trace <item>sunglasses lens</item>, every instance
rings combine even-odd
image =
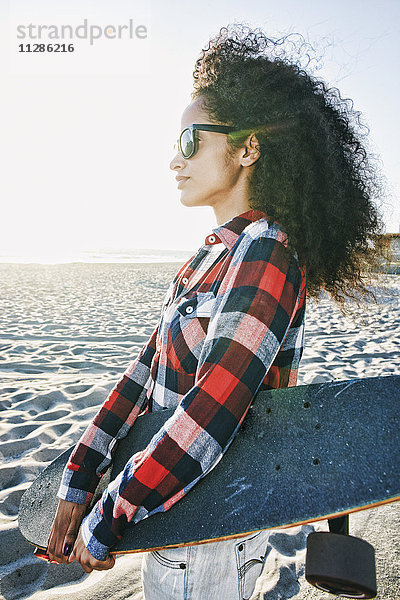
[[[194,141],[192,135],[192,133],[190,129],[185,129],[182,133],[180,137],[180,142],[182,155],[186,158],[192,155],[194,151]]]

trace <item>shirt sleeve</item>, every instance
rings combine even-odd
[[[105,402],[79,440],[64,470],[57,496],[62,499],[80,504],[89,505],[100,478],[107,469],[112,459],[112,452],[118,440],[125,437],[139,414],[146,409],[148,399],[147,393],[152,381],[150,370],[151,364],[156,348],[156,338],[159,325],[156,326],[148,342],[143,348],[137,358],[128,368],[121,379],[111,392]]]
[[[245,237],[237,246],[216,295],[215,308],[211,316],[206,337],[199,360],[194,385],[182,399],[172,416],[152,439],[145,450],[130,459],[121,473],[106,489],[103,496],[83,522],[82,533],[85,544],[92,555],[99,560],[105,560],[109,549],[120,539],[127,524],[168,509],[191,489],[196,482],[214,467],[228,447],[239,428],[254,397],[275,357],[296,314],[302,287],[302,273],[296,259],[288,255],[282,242],[272,237],[260,237],[249,240]]]

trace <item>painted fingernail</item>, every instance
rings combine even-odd
[[[65,543],[63,551],[64,556],[69,556],[72,550],[72,544],[70,543]]]

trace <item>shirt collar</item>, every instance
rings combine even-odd
[[[205,238],[205,245],[213,245],[222,242],[230,250],[232,249],[238,238],[245,228],[251,223],[263,218],[267,218],[267,214],[261,211],[250,209],[212,230],[214,232]]]

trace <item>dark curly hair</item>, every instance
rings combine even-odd
[[[359,300],[373,295],[368,287],[370,267],[377,264],[383,252],[383,225],[376,203],[381,192],[382,182],[372,156],[366,150],[363,141],[367,134],[351,101],[342,99],[337,89],[330,89],[321,81],[308,74],[300,64],[311,48],[301,36],[291,34],[279,39],[268,38],[260,29],[251,29],[241,23],[222,28],[201,52],[194,69],[194,90],[191,95],[192,101],[201,96],[212,121],[231,125],[241,131],[228,136],[228,150],[241,147],[252,131],[256,134],[261,155],[255,164],[249,183],[251,208],[262,210],[279,223],[287,233],[289,247],[296,250],[301,261],[306,264],[309,296],[318,296],[321,290],[326,290],[343,308],[347,297]],[[299,59],[287,58],[295,50]]]

